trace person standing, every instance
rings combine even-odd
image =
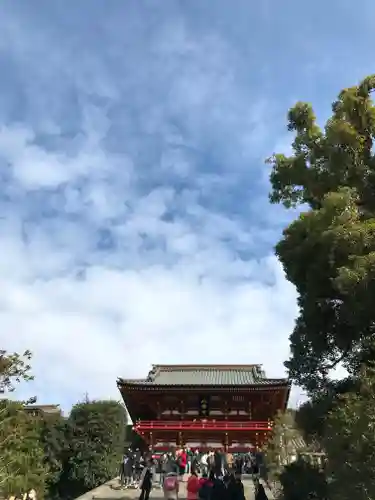
[[[135,482],[139,483],[142,473],[144,466],[143,458],[140,453],[138,453],[136,452],[134,456],[134,478]]]
[[[181,450],[178,459],[179,472],[180,480],[183,481],[183,478],[185,471],[187,463],[187,454],[185,450]]]
[[[200,459],[200,461],[201,471],[202,475],[208,475],[208,454],[205,452],[204,452]]]
[[[235,464],[235,474],[240,475],[242,474],[243,470],[243,459],[241,455],[239,455],[236,457]]]
[[[213,485],[210,500],[228,500],[227,489],[225,484],[221,475],[220,476],[216,476],[213,481]]]
[[[131,483],[133,471],[133,462],[132,458],[130,454],[128,454],[124,456],[123,465],[123,469],[124,475],[123,479],[124,481],[124,485],[127,486]]]
[[[259,482],[257,484],[255,495],[255,500],[268,500],[268,498],[265,492],[264,486]]]
[[[209,477],[207,477],[207,474],[203,474],[202,478],[199,479],[199,481],[198,500],[210,500],[212,495],[213,486],[215,479],[214,473],[212,470]]]
[[[226,455],[226,467],[229,474],[232,474],[233,470],[233,454],[229,452]]]
[[[258,480],[259,480],[259,466],[255,459],[254,459],[251,464],[251,470],[253,481]]]
[[[214,468],[215,476],[218,478],[222,476],[223,474],[223,459],[220,450],[216,450],[214,454]]]
[[[185,450],[184,450],[186,454],[187,458],[186,466],[185,471],[186,474],[190,474],[191,473],[192,461],[192,452],[190,448],[185,448]]]
[[[124,454],[120,463],[119,472],[120,480],[120,484],[123,485],[125,481],[125,466],[126,454]]]
[[[167,500],[178,500],[179,489],[179,485],[178,476],[176,472],[171,472],[166,475],[166,476],[164,480],[163,487],[164,499]]]
[[[199,451],[197,450],[192,454],[191,461],[191,473],[193,470],[198,473],[199,471]]]
[[[200,487],[199,480],[199,479],[195,470],[196,469],[191,469],[191,474],[187,482],[187,488],[186,486],[187,492],[187,500],[197,500],[198,498],[198,492]]]
[[[149,460],[145,465],[142,471],[142,472],[139,484],[139,489],[141,490],[141,494],[140,495],[139,500],[148,500],[151,491],[152,485],[152,462]]]
[[[165,477],[168,471],[167,468],[167,460],[168,458],[166,454],[163,454],[160,458],[159,462],[160,480],[160,486],[163,486]]]
[[[229,478],[227,489],[228,497],[229,500],[245,500],[244,489],[244,488],[243,484],[241,480],[241,476],[237,474],[234,477],[233,473]]]
[[[211,449],[211,451],[209,451],[207,459],[208,463],[209,474],[210,473],[213,471],[214,471],[215,461],[214,453]]]

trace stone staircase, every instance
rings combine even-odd
[[[139,489],[129,488],[125,488],[120,485],[119,478],[116,478],[80,496],[75,500],[134,500],[138,498],[140,494]],[[246,500],[254,500],[254,486],[253,481],[249,478],[245,477],[243,480],[245,491],[245,496]],[[150,500],[161,500],[164,498],[162,490],[160,486],[155,485],[150,496]],[[187,475],[180,486],[179,498],[183,499],[187,499],[186,488]],[[264,484],[267,495],[270,500],[274,498],[271,491]]]

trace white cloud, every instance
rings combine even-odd
[[[222,259],[214,266],[225,268],[222,276],[212,273],[201,282],[193,261],[168,268],[162,265],[146,267],[138,271],[110,269],[95,265],[89,268],[84,281],[78,281],[72,276],[53,276],[47,281],[32,281],[26,277],[33,273],[30,268],[23,278],[1,277],[2,299],[0,305],[1,342],[11,349],[31,348],[35,354],[33,363],[37,378],[38,388],[50,386],[49,395],[53,392],[57,398],[60,392],[68,393],[71,402],[87,391],[94,397],[117,397],[116,376],[143,377],[152,363],[263,363],[270,376],[283,376],[282,361],[288,354],[287,336],[292,327],[295,314],[294,292],[281,275],[277,262],[273,257],[259,261],[254,270],[254,278],[242,283],[230,283],[232,262]],[[276,280],[272,286],[265,285],[257,274],[265,271]],[[48,251],[40,254],[41,261],[50,257]]]
[[[98,227],[123,210],[112,200],[120,201],[111,195],[111,185],[105,186],[94,170],[86,195],[74,187],[75,173],[84,170],[84,144],[75,158],[61,157],[38,146],[38,155],[43,157],[46,165],[54,167],[68,177],[71,188],[66,190],[53,233],[39,220],[25,241],[22,217],[16,212],[1,224],[3,251],[0,256],[0,341],[7,349],[19,351],[29,347],[34,353],[33,366],[37,379],[27,390],[29,394],[38,393],[42,402],[59,401],[67,408],[87,391],[91,397],[117,397],[116,377],[144,377],[152,363],[263,363],[270,377],[284,376],[282,362],[288,355],[287,337],[292,327],[296,311],[294,290],[285,280],[277,260],[270,255],[244,262],[235,253],[238,244],[254,247],[259,236],[244,228],[240,221],[203,208],[192,195],[184,214],[168,222],[162,218],[173,207],[178,195],[173,187],[156,188],[142,197],[129,187],[123,194],[130,204],[129,211],[119,225],[107,227],[114,232],[118,245],[103,255],[96,252],[87,236],[93,237],[87,223]],[[22,163],[25,172],[32,172],[35,182],[43,181],[44,171],[33,154],[18,154],[32,134],[18,128],[3,131],[3,151],[15,174]],[[63,212],[81,215],[88,204],[88,217],[77,224],[66,219]],[[81,256],[89,260],[82,275],[76,276]],[[106,156],[97,142],[91,155],[98,159]],[[25,189],[30,187],[30,176],[18,176]],[[143,235],[153,240],[152,247],[145,251]]]
[[[236,221],[209,211],[196,204],[190,204],[187,211],[200,222],[197,226],[182,217],[170,222],[162,220],[168,206],[172,206],[176,194],[172,188],[157,188],[144,197],[136,198],[130,190],[127,199],[134,200],[130,212],[119,226],[115,227],[118,246],[103,256],[93,251],[86,239],[86,224],[71,227],[61,214],[56,233],[49,233],[43,226],[30,232],[27,244],[23,238],[22,225],[16,216],[1,225],[3,251],[0,257],[0,341],[10,350],[20,351],[29,347],[34,353],[33,365],[37,380],[29,389],[29,393],[37,392],[43,401],[61,399],[66,407],[87,392],[93,397],[117,397],[116,377],[144,377],[152,363],[263,363],[270,376],[284,376],[282,362],[288,355],[287,337],[292,327],[296,311],[294,290],[285,280],[277,260],[272,255],[243,262],[225,241],[228,236],[234,241],[251,244],[255,238]],[[101,184],[93,182],[89,191],[91,197],[90,220],[100,224],[108,213],[103,207],[108,198],[95,195]],[[77,277],[77,258],[83,255],[92,260],[85,268],[83,276]],[[142,234],[165,243],[144,251]],[[75,204],[66,197],[66,203],[79,210],[84,202],[77,191]],[[128,258],[120,256],[124,252],[130,252]],[[31,156],[29,170],[35,165]]]
[[[32,349],[36,381],[21,391],[36,394],[43,403],[62,403],[66,409],[87,391],[92,398],[118,397],[116,377],[144,377],[153,363],[263,363],[270,377],[284,376],[283,361],[288,355],[288,338],[296,313],[295,290],[286,281],[271,248],[280,227],[269,216],[264,174],[259,163],[271,134],[272,107],[262,90],[251,95],[244,79],[243,61],[231,44],[208,29],[206,34],[192,33],[181,19],[152,29],[147,45],[140,33],[134,39],[134,26],[115,32],[106,26],[102,41],[93,48],[91,36],[77,29],[68,37],[55,20],[40,27],[9,12],[0,19],[3,36],[0,48],[25,75],[20,84],[27,103],[18,120],[5,119],[0,131],[0,159],[11,179],[5,188],[11,202],[0,200],[3,216],[0,222],[2,251],[0,255],[0,342],[8,351]],[[246,183],[249,192],[238,201],[241,207],[220,207],[221,202]],[[101,249],[98,243],[104,230],[113,240]],[[272,218],[279,216],[273,208]]]

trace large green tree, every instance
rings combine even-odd
[[[373,390],[375,386],[374,372],[369,370],[375,358],[375,309],[372,304],[375,290],[375,160],[373,143],[375,134],[375,107],[370,95],[375,87],[375,75],[364,79],[359,85],[343,90],[333,104],[331,116],[323,129],[318,126],[311,105],[299,102],[288,113],[288,129],[295,133],[291,157],[276,153],[269,161],[272,165],[271,181],[272,185],[271,201],[290,207],[299,207],[301,212],[298,218],[286,228],[276,250],[287,277],[295,286],[298,293],[299,314],[290,337],[291,357],[286,363],[291,379],[306,389],[311,399],[297,412],[297,421],[304,429],[306,438],[318,439],[327,454],[330,498],[375,498],[372,485],[375,479],[373,417]],[[347,369],[348,378],[338,381],[332,380],[331,370],[341,364]]]
[[[323,129],[318,126],[311,105],[299,102],[288,113],[288,129],[295,133],[292,155],[275,154],[269,161],[272,165],[271,181],[272,185],[271,201],[290,207],[300,206],[302,213],[284,232],[283,237],[276,247],[277,254],[284,268],[288,280],[295,285],[298,293],[299,315],[290,338],[291,356],[286,365],[292,380],[312,394],[326,389],[330,382],[330,370],[341,363],[355,377],[362,363],[374,358],[375,310],[372,299],[375,292],[375,160],[373,150],[373,141],[375,133],[375,109],[370,95],[375,87],[375,75],[366,78],[357,86],[343,90],[333,104],[331,116]]]

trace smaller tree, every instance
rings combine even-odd
[[[349,377],[342,380],[330,382],[325,389],[317,393],[309,400],[302,404],[296,412],[296,425],[300,429],[307,444],[321,447],[322,440],[324,435],[327,415],[331,412],[343,394],[353,391],[356,392],[359,387],[358,380],[353,377]]]
[[[296,459],[297,453],[297,449],[302,447],[304,444],[301,433],[296,426],[294,412],[288,409],[285,413],[279,412],[275,419],[272,434],[266,447],[265,454],[266,463],[270,480],[274,480],[278,478],[285,466],[289,464]]]
[[[279,477],[281,485],[282,495],[283,500],[308,500],[312,498],[319,500],[326,500],[328,497],[328,484],[324,472],[301,459],[286,466]]]
[[[342,395],[328,416],[323,443],[327,456],[327,473],[332,480],[330,484],[331,498],[343,500],[355,498],[359,500],[375,498],[375,371],[374,366],[361,369],[360,390]]]
[[[124,449],[126,421],[126,412],[123,405],[115,401],[87,401],[74,406],[69,417],[69,427],[70,456],[65,473],[65,484],[69,487],[69,491],[65,492],[64,497],[75,497],[117,476]]]
[[[69,425],[68,420],[61,415],[43,415],[40,420],[40,438],[44,451],[44,463],[48,470],[48,474],[46,482],[46,489],[47,495],[50,500],[55,499],[63,498],[63,492],[67,490],[64,473],[70,458],[69,431]]]
[[[43,498],[47,474],[47,470],[44,463],[44,451],[40,443],[39,425],[38,420],[25,412],[22,404],[3,399],[0,403],[0,485],[1,493],[5,496],[13,494],[22,494],[31,489],[36,489],[39,498]]]
[[[40,446],[37,424],[25,411],[22,404],[4,399],[0,401],[0,492],[3,496],[16,493],[20,494],[32,488],[36,489],[39,498],[43,497],[45,474],[45,469],[43,465],[43,451]],[[25,351],[22,356],[16,353],[9,354],[4,350],[0,350],[0,394],[4,395],[14,391],[19,382],[32,380],[29,362],[31,358],[31,351]],[[32,398],[29,402],[33,402],[36,398]]]

